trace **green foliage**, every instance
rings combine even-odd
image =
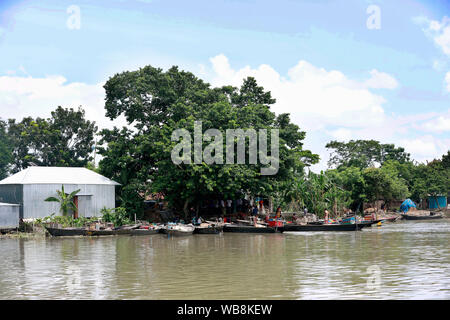
[[[102,217],[102,221],[106,222],[110,222],[114,224],[115,227],[125,225],[133,223],[132,222],[125,208],[121,207],[117,207],[119,208],[111,209],[103,208],[101,211]]]
[[[362,169],[375,166],[377,164],[381,165],[386,161],[391,160],[395,160],[402,163],[410,160],[410,154],[405,152],[404,148],[397,148],[392,144],[380,144],[380,142],[373,140],[352,140],[346,143],[335,141],[329,142],[325,147],[333,150],[330,159],[328,163],[329,167],[335,167],[339,168],[344,167],[357,167]]]
[[[340,181],[336,179],[336,176],[327,172],[318,174],[310,171],[306,176],[302,174],[297,176],[289,184],[283,185],[280,189],[286,192],[279,192],[275,202],[276,206],[280,205],[284,207],[289,211],[301,211],[305,206],[311,212],[315,213],[320,217],[324,215],[325,208],[331,211],[336,215],[348,207],[350,203],[349,192],[343,188],[338,184]]]
[[[59,107],[51,113],[51,117],[47,119],[26,117],[22,121],[17,123],[14,119],[9,119],[8,124],[8,136],[11,142],[12,149],[12,167],[11,172],[14,173],[24,169],[33,164],[43,166],[66,166],[79,167],[86,166],[89,161],[92,161],[92,151],[94,144],[94,135],[97,130],[95,123],[85,119],[85,111],[80,108],[77,110]]]
[[[98,218],[94,217],[90,218],[84,217],[80,217],[76,219],[75,219],[71,216],[57,216],[54,214],[50,215],[41,219],[37,219],[34,222],[35,225],[39,225],[43,226],[49,223],[55,223],[60,224],[63,228],[68,227],[82,227],[86,226],[91,223],[99,221],[98,220]]]
[[[288,114],[275,115],[269,108],[275,101],[270,94],[257,84],[255,78],[246,78],[240,88],[231,87],[213,88],[189,72],[179,71],[176,66],[166,71],[148,66],[137,71],[120,73],[114,76],[105,83],[107,116],[114,119],[122,115],[135,126],[137,133],[125,128],[102,131],[99,152],[103,157],[99,164],[101,173],[123,185],[118,189],[120,205],[139,214],[142,212],[142,201],[147,192],[163,192],[172,207],[187,213],[188,206],[195,206],[201,199],[219,197],[233,197],[240,192],[271,195],[284,182],[288,181],[297,172],[302,172],[304,167],[318,162],[318,156],[301,148],[306,132],[300,131],[299,127],[291,123]],[[233,164],[216,165],[196,164],[185,164],[175,165],[171,158],[171,151],[177,143],[171,140],[172,132],[177,129],[186,128],[193,135],[194,121],[202,121],[202,132],[213,128],[218,130],[225,136],[225,129],[280,129],[280,164],[278,174],[271,176],[260,175],[261,164],[244,166]],[[248,160],[248,141],[246,141],[246,151]],[[210,143],[204,142],[203,149]]]
[[[409,195],[409,191],[405,181],[398,177],[398,173],[394,167],[386,165],[380,168],[368,168],[363,171],[363,175],[365,182],[365,193],[367,196],[368,201],[375,201],[381,199],[385,200],[387,202],[397,199],[406,199]]]
[[[58,202],[60,205],[60,212],[61,212],[63,216],[67,216],[70,209],[71,210],[76,211],[77,209],[74,203],[73,204],[73,199],[75,196],[80,190],[80,189],[74,191],[69,194],[65,194],[64,188],[63,184],[61,190],[57,190],[56,193],[57,193],[57,197],[49,197],[44,200],[44,201],[51,202]]]
[[[12,157],[12,147],[11,142],[8,136],[6,131],[7,125],[4,121],[0,120],[0,180],[6,178],[13,158]]]

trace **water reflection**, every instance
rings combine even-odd
[[[21,239],[0,239],[0,299],[224,299],[450,299],[450,254],[448,248],[450,237],[450,222],[446,220],[439,222],[402,222],[368,229],[361,232],[317,233],[195,235],[188,237],[169,239],[162,235],[135,237],[126,236],[97,238],[78,238],[25,240]],[[368,285],[368,280],[373,278],[373,270],[379,270],[379,285]]]

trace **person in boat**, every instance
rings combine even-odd
[[[195,217],[196,215],[195,209],[192,207],[190,207],[189,212],[189,213],[191,217]]]
[[[325,213],[324,216],[324,223],[327,224],[328,224],[329,216],[329,212],[326,208],[324,212]]]
[[[203,220],[201,216],[199,216],[197,220],[197,224],[200,225],[203,221]]]
[[[295,223],[296,223],[296,222],[298,218],[298,217],[295,212],[294,212],[292,216],[292,222]]]
[[[276,211],[276,217],[277,219],[281,219],[282,217],[281,211],[281,207],[278,207]]]
[[[258,214],[258,208],[256,205],[253,207],[252,214],[252,219],[255,225],[256,225],[257,218]]]
[[[305,205],[303,212],[304,216],[307,216],[308,212],[308,210],[306,206]]]

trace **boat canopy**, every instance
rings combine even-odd
[[[407,213],[411,207],[417,208],[416,207],[415,203],[412,200],[408,198],[401,204],[400,209],[402,211],[405,213]]]

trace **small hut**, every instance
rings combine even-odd
[[[51,215],[53,213],[59,214],[59,204],[56,202],[46,202],[45,199],[52,196],[56,196],[56,191],[61,190],[62,184],[66,193],[70,193],[76,190],[81,189],[74,198],[74,202],[77,208],[77,213],[79,217],[89,217],[100,216],[100,212],[102,208],[115,208],[115,186],[119,184],[89,169],[80,167],[30,167],[5,179],[0,182],[0,202],[5,202],[20,205],[20,219],[41,218]]]
[[[13,229],[19,227],[19,223],[20,205],[17,204],[3,203],[0,202],[0,230],[4,230]]]

